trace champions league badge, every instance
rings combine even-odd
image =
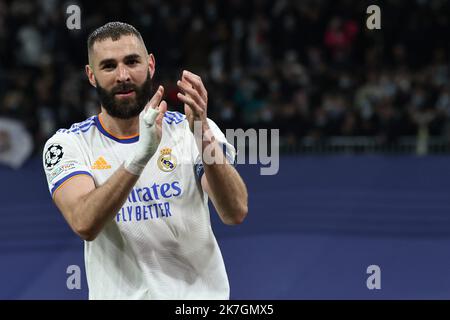
[[[45,165],[47,169],[52,169],[56,164],[60,162],[64,154],[62,146],[58,144],[52,144],[47,150],[45,154]]]
[[[177,162],[175,156],[171,154],[172,150],[171,148],[163,148],[160,152],[161,154],[158,159],[157,162],[159,169],[165,172],[169,172],[174,170],[176,166]]]

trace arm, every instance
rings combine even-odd
[[[248,209],[248,196],[245,184],[236,170],[227,161],[220,145],[212,133],[207,121],[206,111],[207,107],[207,93],[200,78],[187,71],[183,72],[182,80],[177,83],[182,92],[178,94],[178,98],[185,103],[185,113],[188,119],[191,131],[196,135],[199,130],[202,136],[200,139],[195,139],[201,141],[197,146],[202,157],[205,174],[201,177],[201,184],[203,189],[210,197],[222,221],[226,224],[239,224],[245,219]],[[194,130],[194,121],[196,129]]]
[[[142,112],[139,118],[139,124],[140,138],[134,153],[125,162],[104,184],[96,188],[92,177],[85,175],[77,175],[63,183],[54,193],[54,201],[73,230],[82,238],[87,241],[93,241],[109,220],[110,222],[123,205],[145,166],[155,152],[161,139],[162,131],[162,120],[167,109],[166,101],[161,101],[164,89],[160,87]]]
[[[245,185],[239,174],[233,166],[228,163],[217,141],[212,137],[203,142],[203,151],[207,148],[212,148],[212,155],[216,160],[213,164],[209,164],[203,161],[204,171],[205,172],[201,179],[201,184],[203,189],[211,199],[222,221],[226,224],[239,224],[243,222],[247,214],[248,193]]]
[[[96,189],[92,177],[85,175],[78,175],[69,180],[60,187],[54,194],[54,199],[55,203],[74,232],[87,241],[92,241],[104,227],[106,223],[114,217],[123,205],[132,189],[139,177],[126,171],[122,166],[103,184]]]

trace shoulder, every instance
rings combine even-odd
[[[212,119],[208,118],[207,119],[208,125],[209,125],[211,129],[215,131],[216,130],[222,131],[221,130],[219,127]]]
[[[164,129],[167,132],[178,135],[179,134],[184,135],[186,130],[188,130],[189,127],[188,122],[186,116],[182,113],[174,111],[166,111],[164,115],[163,121]]]
[[[78,135],[86,132],[93,127],[96,126],[96,117],[98,116],[93,116],[81,122],[72,124],[71,128],[65,129],[59,129],[56,133],[55,135],[59,134],[74,135]]]
[[[164,122],[174,127],[177,126],[183,127],[187,125],[187,121],[186,116],[182,113],[175,111],[166,111],[164,117]],[[207,118],[208,124],[216,129],[219,129],[217,125],[214,121],[209,118]]]
[[[87,132],[96,126],[96,116],[93,116],[81,122],[72,124],[69,129],[62,128],[56,131],[56,133],[46,141],[45,146],[45,150],[49,147],[54,144],[59,145],[72,145],[77,143],[81,139],[81,134]]]
[[[182,124],[183,125],[185,124],[186,116],[183,114],[179,112],[173,111],[166,111],[164,115],[164,121],[169,125],[174,126]]]
[[[72,124],[69,129],[60,129],[51,137],[47,140],[42,151],[44,167],[47,171],[52,171],[62,164],[68,165],[64,169],[71,168],[73,166],[72,162],[83,158],[83,154],[85,153],[84,140],[82,133],[88,132],[95,124],[95,115],[81,122]],[[66,164],[68,160],[71,164]]]

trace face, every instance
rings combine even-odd
[[[143,84],[139,86],[132,83],[125,83],[117,85],[110,90],[105,89],[100,85],[98,80],[96,78],[97,85],[96,89],[103,107],[110,116],[121,119],[129,119],[138,116],[141,111],[142,111],[149,100],[152,93],[152,84],[150,74],[148,71],[147,77]]]
[[[155,66],[153,54],[148,57],[143,43],[136,36],[122,36],[117,42],[110,39],[94,43],[90,57],[90,66],[86,66],[86,70],[90,83],[96,87],[102,106],[110,116],[121,119],[129,119],[138,116],[150,99],[152,91],[152,85],[151,80],[153,76]]]

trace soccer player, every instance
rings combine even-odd
[[[67,129],[61,129],[47,141],[43,153],[43,164],[52,198],[74,232],[84,240],[84,255],[90,299],[229,299],[229,284],[222,256],[211,227],[208,206],[210,197],[223,223],[232,225],[241,223],[247,214],[247,192],[245,184],[233,166],[235,151],[215,123],[207,117],[207,92],[199,76],[187,71],[183,72],[177,84],[180,90],[178,97],[184,104],[185,114],[167,111],[167,103],[162,100],[164,89],[161,85],[151,98],[151,84],[155,69],[155,57],[148,53],[140,33],[133,26],[114,21],[97,29],[88,38],[89,65],[85,67],[89,81],[97,90],[101,104],[101,113]],[[207,153],[212,161],[207,161],[201,155]]]

